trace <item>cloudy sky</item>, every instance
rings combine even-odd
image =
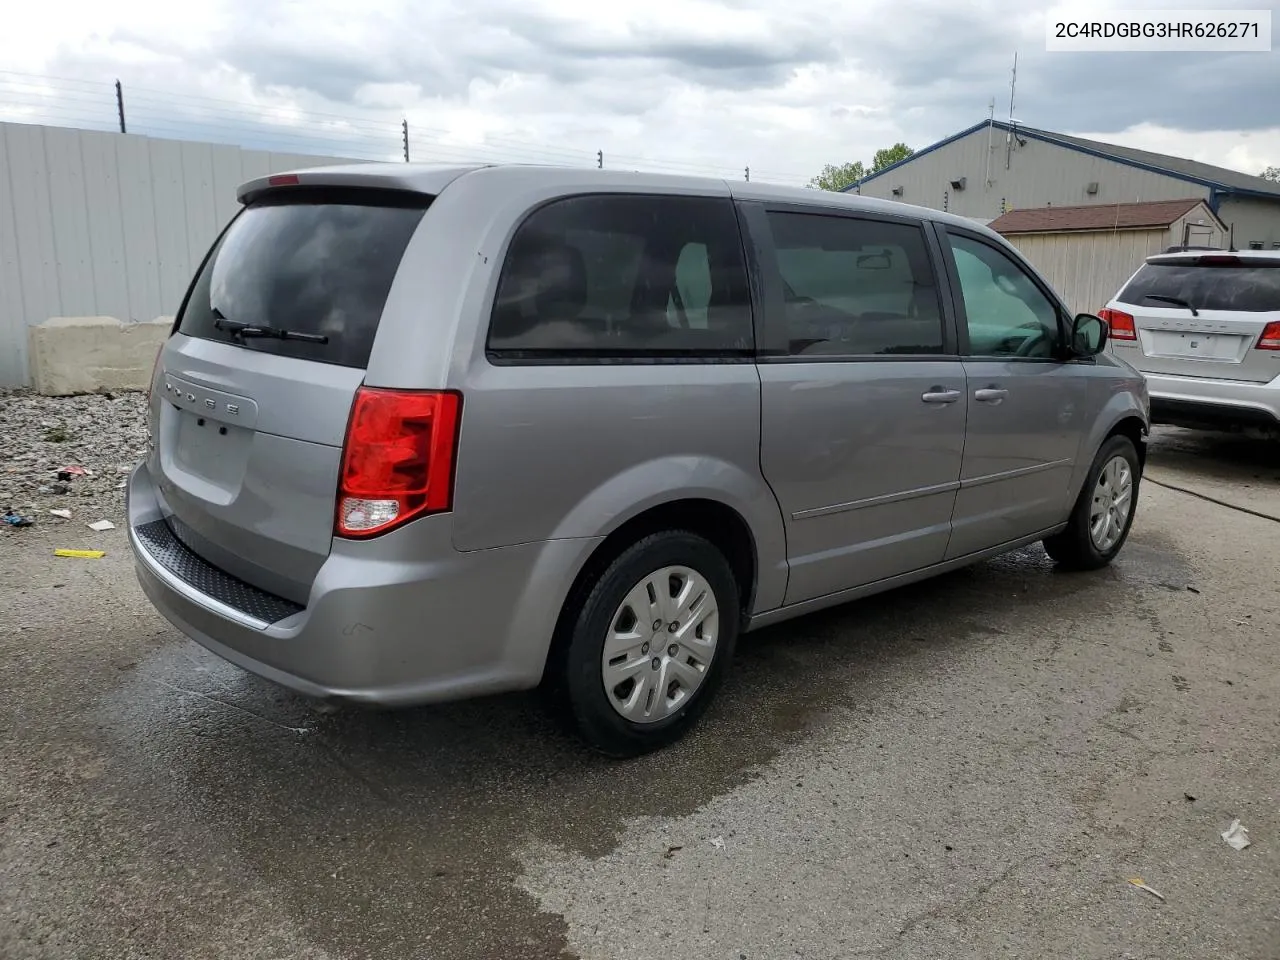
[[[918,148],[985,118],[993,97],[998,119],[1008,116],[1011,58],[1019,51],[1016,118],[1024,124],[1186,156],[1252,173],[1280,161],[1280,53],[1046,53],[1045,20],[1050,7],[1021,0],[658,0],[472,0],[469,6],[429,0],[366,0],[363,13],[349,0],[48,0],[8,5],[0,49],[0,118],[112,129],[115,79],[123,81],[130,131],[369,158],[398,157],[401,118],[407,116],[414,159],[475,159],[591,163],[602,149],[606,166],[737,176],[750,164],[754,179],[801,183],[827,163],[863,159],[899,140]],[[1267,7],[1267,2],[1085,0],[1092,8]]]

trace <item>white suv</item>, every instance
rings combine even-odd
[[[1280,436],[1280,251],[1217,252],[1189,251],[1151,256],[1099,314],[1109,324],[1111,351],[1143,373],[1149,386],[1152,422],[1184,426],[1254,431]]]

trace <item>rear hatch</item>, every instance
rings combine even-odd
[[[1274,349],[1258,349],[1259,341],[1268,324],[1280,321],[1280,257],[1252,256],[1242,253],[1152,256],[1120,292],[1109,309],[1118,315],[1105,317],[1111,322],[1116,353],[1145,373],[1266,382],[1280,374],[1280,358]]]
[[[302,604],[331,547],[342,445],[353,398],[362,381],[387,297],[403,255],[430,202],[429,194],[371,189],[301,185],[263,193],[250,200],[217,241],[195,279],[163,356],[151,406],[157,451],[152,462],[167,519],[176,536],[212,564],[260,588]]]

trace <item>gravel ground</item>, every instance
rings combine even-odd
[[[92,534],[84,525],[105,518],[118,525],[124,521],[124,475],[143,458],[146,442],[145,393],[47,398],[27,392],[0,392],[0,513],[11,511],[41,526],[69,527],[68,536],[78,540]],[[60,482],[58,472],[64,466],[81,466],[92,473]],[[49,513],[54,509],[71,510],[70,521]],[[3,524],[3,530],[20,536],[24,531]]]
[[[930,581],[746,636],[719,699],[692,735],[663,753],[623,763],[605,761],[554,730],[531,696],[503,697],[420,710],[328,712],[237,669],[186,640],[157,615],[139,591],[123,529],[92,535],[79,521],[101,515],[122,522],[116,468],[142,455],[141,398],[52,400],[0,396],[3,478],[18,503],[75,505],[71,527],[41,516],[33,528],[0,530],[0,929],[2,960],[494,960],[743,960],[877,957],[886,960],[1201,960],[1280,959],[1280,597],[1279,593],[1280,446],[1163,430],[1154,442],[1133,535],[1113,567],[1086,575],[1061,574],[1036,546]],[[53,468],[75,458],[97,472],[66,495],[37,493]],[[1236,817],[1249,828],[1252,847],[1233,851],[1219,836]],[[103,546],[99,561],[55,560],[54,546]],[[67,441],[41,439],[63,419],[74,435]],[[1139,876],[1165,900],[1130,885]]]

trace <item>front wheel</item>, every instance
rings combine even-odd
[[[1066,527],[1063,531],[1044,540],[1044,546],[1050,557],[1062,567],[1075,570],[1098,569],[1110,563],[1119,552],[1127,537],[1135,517],[1141,467],[1135,446],[1128,437],[1116,435],[1108,439],[1098,451]]]
[[[568,612],[561,687],[575,725],[588,743],[609,756],[633,756],[665,746],[683,735],[709,703],[733,653],[739,626],[739,591],[728,562],[717,548],[701,537],[685,531],[665,531],[640,539],[611,563]]]

